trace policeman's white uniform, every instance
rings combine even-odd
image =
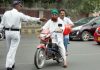
[[[47,23],[41,28],[44,29],[49,29],[51,33],[53,33],[51,36],[52,37],[52,41],[53,43],[57,43],[59,46],[60,52],[64,60],[66,60],[65,50],[63,42],[63,32],[61,33],[57,33],[57,40],[55,37],[56,34],[52,32],[54,32],[58,27],[58,24],[62,24],[61,30],[62,28],[64,31],[64,25],[62,20],[58,18],[57,22],[53,22],[51,19],[47,21]]]
[[[9,67],[11,68],[12,66],[15,62],[15,57],[16,53],[20,40],[20,33],[21,25],[21,21],[38,21],[41,19],[39,18],[32,17],[22,14],[24,13],[19,12],[15,9],[12,9],[12,10],[5,12],[2,19],[0,26],[0,28],[6,27],[5,28],[8,30],[5,30],[6,39],[7,43],[7,47],[9,48],[8,53],[6,59],[6,68]]]

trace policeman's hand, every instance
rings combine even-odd
[[[41,19],[39,20],[44,22],[48,20],[45,18],[39,18]]]

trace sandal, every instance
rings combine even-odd
[[[63,65],[64,69],[65,68],[69,67],[67,65]]]

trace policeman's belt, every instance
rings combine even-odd
[[[5,28],[5,30],[14,31],[20,31],[20,29],[9,28]]]

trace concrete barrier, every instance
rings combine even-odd
[[[37,34],[35,35],[40,34],[38,33],[41,27],[41,25],[39,25],[36,23],[33,23],[29,24],[22,24],[22,26],[21,33],[24,34]]]

